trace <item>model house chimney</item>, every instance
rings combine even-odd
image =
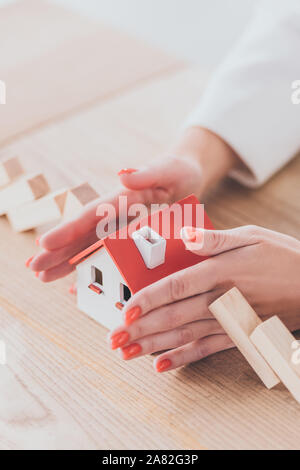
[[[166,240],[148,226],[146,226],[132,233],[132,238],[142,257],[148,269],[152,269],[164,263],[165,262]]]

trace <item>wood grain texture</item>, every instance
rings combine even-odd
[[[0,125],[1,131],[0,146],[21,135],[56,119],[61,118],[96,101],[117,93],[137,83],[162,72],[166,72],[180,67],[179,61],[122,33],[97,24],[57,5],[39,0],[27,0],[1,9],[0,32],[1,54],[0,60],[1,80],[5,81],[7,86],[7,104],[0,107]],[[13,35],[9,34],[8,28],[15,31]]]
[[[204,448],[222,449],[294,449],[299,447],[300,409],[287,390],[281,385],[271,392],[266,390],[237,351],[228,351],[176,371],[161,375],[153,373],[151,356],[126,363],[106,346],[106,330],[77,310],[74,296],[68,295],[68,287],[75,281],[73,276],[48,285],[41,284],[24,266],[24,260],[35,252],[34,233],[13,234],[6,219],[0,218],[0,338],[7,343],[8,361],[6,366],[0,366],[0,449],[14,448],[156,449]],[[117,172],[121,167],[142,165],[164,150],[201,94],[206,77],[199,68],[187,68],[181,71],[155,78],[115,97],[110,96],[85,110],[23,137],[3,149],[2,155],[19,154],[27,169],[46,173],[53,189],[82,183],[86,179],[102,194],[118,184]],[[300,232],[299,197],[300,160],[296,159],[263,188],[256,191],[246,189],[228,180],[206,198],[206,209],[218,228],[228,228],[241,224],[256,223],[297,236]]]
[[[153,80],[146,84],[141,84],[117,97],[113,97],[65,119],[61,122],[51,124],[3,148],[1,154],[4,159],[21,151],[23,164],[28,172],[38,168],[44,171],[47,167],[47,177],[52,189],[58,189],[62,186],[80,185],[83,181],[88,181],[101,195],[118,184],[117,172],[124,167],[133,167],[143,164],[160,155],[175,138],[186,117],[202,93],[207,77],[200,68],[187,68]],[[178,91],[184,88],[186,83],[186,92]],[[176,110],[172,109],[176,101]]]

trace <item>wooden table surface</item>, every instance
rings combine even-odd
[[[67,292],[75,276],[44,286],[24,267],[24,260],[36,251],[35,233],[13,234],[6,219],[0,218],[0,337],[7,345],[7,365],[0,367],[0,449],[202,449],[296,449],[300,442],[300,407],[282,385],[268,392],[236,349],[225,352],[175,371],[161,375],[153,373],[151,356],[124,363],[106,345],[106,330],[77,310],[75,298]],[[132,73],[126,75],[126,85],[115,79],[113,84],[108,80],[109,70],[104,81],[99,80],[99,94],[89,98],[80,111],[70,108],[66,114],[35,128],[33,119],[28,129],[19,119],[21,134],[9,144],[3,142],[1,156],[18,153],[28,169],[43,170],[54,188],[87,180],[102,194],[118,184],[117,172],[121,167],[142,165],[165,149],[202,92],[208,77],[201,68],[185,65],[145,46],[143,59],[147,65],[141,77],[142,63],[137,65],[135,55],[128,54],[127,65]],[[228,180],[206,198],[206,209],[218,229],[244,224],[257,224],[300,237],[299,197],[300,159],[296,158],[264,187],[254,192]],[[124,54],[123,47],[132,47],[132,42],[124,45],[117,37],[111,73],[115,74],[117,60]],[[116,33],[106,29],[106,34],[114,38]]]

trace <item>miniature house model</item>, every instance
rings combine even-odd
[[[77,273],[77,300],[79,309],[107,328],[112,329],[122,323],[122,309],[131,296],[143,288],[173,273],[198,263],[204,259],[187,250],[180,237],[180,230],[184,225],[197,226],[197,212],[203,209],[196,197],[192,195],[175,204],[181,208],[183,214],[186,207],[189,207],[184,216],[176,219],[173,215],[173,206],[159,211],[140,221],[138,225],[132,223],[104,239],[97,242],[73,258],[70,263],[76,265]],[[204,228],[212,229],[213,227],[208,217],[204,214]],[[168,235],[164,237],[163,221],[168,221]]]

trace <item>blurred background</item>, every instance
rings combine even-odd
[[[151,44],[157,45],[170,52],[177,54],[177,56],[201,63],[202,67],[211,70],[219,63],[243,30],[259,0],[126,0],[47,0],[61,4],[78,11],[87,16],[98,19],[107,24],[113,25],[138,37],[145,39]],[[0,0],[0,6],[12,2],[12,0]]]

